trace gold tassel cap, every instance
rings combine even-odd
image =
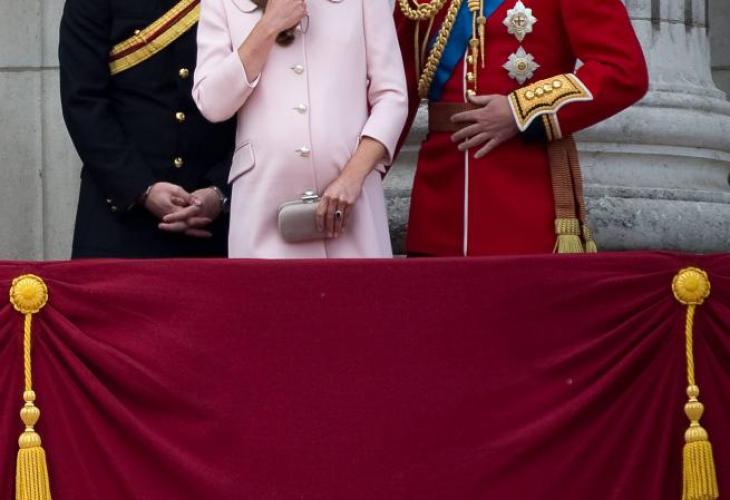
[[[581,229],[579,220],[576,218],[559,218],[555,220],[555,230],[557,237],[555,252],[560,254],[571,253],[584,253],[585,250],[581,238]]]
[[[704,406],[699,400],[700,388],[696,385],[693,341],[694,327],[694,319],[697,306],[702,305],[710,295],[711,286],[707,273],[700,269],[691,267],[682,270],[675,276],[672,286],[675,298],[687,308],[685,328],[688,388],[687,395],[689,399],[684,408],[686,415],[690,421],[690,425],[685,434],[685,443],[683,453],[683,500],[716,500],[719,496],[716,469],[708,433],[700,424],[704,411]]]
[[[16,469],[16,500],[51,500],[49,477],[45,452],[43,448],[40,436],[35,430],[35,426],[38,422],[40,417],[40,409],[35,405],[36,395],[32,387],[32,366],[31,351],[32,329],[32,317],[46,305],[48,300],[48,290],[42,279],[33,275],[24,275],[14,280],[10,290],[10,301],[16,311],[24,315],[24,367],[25,389],[23,394],[24,406],[19,413],[25,428],[19,439],[19,448]]]

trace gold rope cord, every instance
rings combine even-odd
[[[407,18],[416,22],[414,49],[415,64],[418,80],[418,93],[422,99],[427,98],[434,77],[458,15],[463,0],[451,0],[445,19],[437,35],[436,40],[427,58],[425,58],[426,48],[436,15],[446,5],[446,0],[433,0],[427,3],[420,4],[413,0],[415,7],[411,6],[409,0],[399,0],[399,5],[402,12]],[[485,68],[485,56],[486,18],[484,14],[484,0],[466,0],[472,16],[472,36],[469,42],[469,49],[467,57],[467,63],[469,67],[465,76],[468,84],[467,96],[476,95],[479,63],[481,59],[481,67]],[[421,42],[420,29],[420,21],[430,20],[426,36]]]
[[[585,200],[584,191],[584,183],[577,149],[574,138],[571,136],[566,137],[566,143],[575,200],[577,208],[577,215],[580,222],[585,246],[586,253],[596,253],[598,250],[591,230],[588,223],[588,217]]]
[[[32,364],[32,323],[33,315],[39,312],[46,304],[48,300],[47,287],[41,278],[33,275],[24,275],[14,280],[9,293],[10,302],[17,311],[24,315],[23,353],[24,369],[24,389],[23,398],[25,403],[19,414],[26,430],[20,435],[16,469],[16,500],[51,500],[49,477],[45,454],[40,436],[34,429],[40,418],[40,411],[35,404],[36,394],[33,389]]]
[[[399,0],[399,6],[404,15],[408,18],[415,21],[423,21],[434,17],[443,7],[445,5],[447,0],[432,0],[429,2],[421,4],[414,0],[415,8],[410,5],[409,0]]]
[[[422,99],[427,97],[437,69],[442,57],[447,42],[451,34],[462,0],[452,0],[444,21],[437,35],[435,43],[429,54],[419,81],[418,86],[419,95]]]
[[[707,273],[700,269],[691,267],[680,271],[673,280],[672,287],[675,298],[682,304],[687,306],[685,326],[685,347],[688,402],[684,406],[685,413],[691,423],[685,434],[685,443],[683,453],[683,500],[716,500],[719,496],[716,469],[708,433],[700,424],[704,411],[704,406],[698,399],[700,392],[695,377],[694,340],[694,321],[697,308],[710,296],[711,286]]]
[[[556,242],[554,250],[557,253],[583,253],[585,249],[581,240],[581,232],[580,223],[577,216],[573,181],[570,170],[570,156],[568,152],[570,145],[571,138],[553,141],[548,144],[548,151],[552,186],[556,216],[555,222]]]
[[[481,0],[468,0],[468,5],[469,9],[472,14],[472,36],[469,42],[469,47],[470,53],[467,57],[467,62],[470,66],[470,70],[467,74],[467,83],[473,87],[466,92],[470,95],[476,95],[476,90],[478,87],[478,79],[479,51],[480,44],[478,22],[479,16],[483,17]]]
[[[428,48],[428,41],[430,38],[435,22],[435,17],[430,20],[425,34],[422,39],[422,46],[420,50],[420,57],[419,61],[421,67],[427,56],[426,52]],[[418,76],[416,77],[420,77],[420,71]]]

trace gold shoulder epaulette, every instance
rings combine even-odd
[[[583,101],[589,101],[593,99],[592,94],[575,74],[564,74],[539,81],[512,92],[509,96],[510,105],[520,131],[525,131],[536,117],[547,114],[553,114],[568,103]]]

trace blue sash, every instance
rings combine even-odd
[[[440,100],[442,95],[444,86],[451,77],[456,66],[460,62],[464,56],[472,35],[472,14],[468,7],[468,2],[464,0],[457,15],[453,29],[445,47],[441,60],[437,68],[429,93],[429,98],[432,102]],[[497,10],[504,0],[486,0],[484,14],[487,19]],[[433,48],[437,35],[435,33],[429,43],[429,51]]]

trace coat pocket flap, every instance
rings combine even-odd
[[[228,183],[230,184],[234,183],[237,179],[251,170],[252,170],[255,164],[255,159],[253,147],[251,143],[245,143],[236,150],[233,156],[231,169],[229,174]]]

